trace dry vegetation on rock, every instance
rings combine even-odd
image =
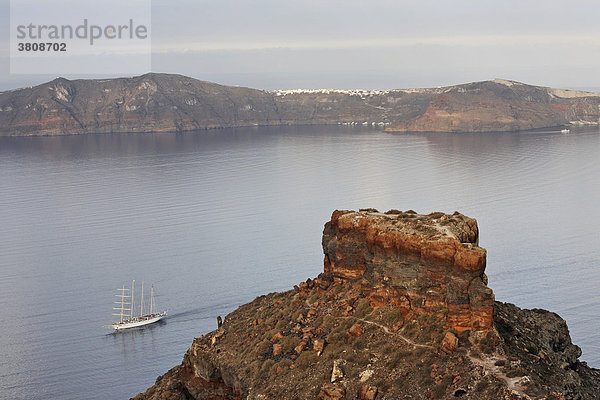
[[[416,229],[414,222],[404,224],[399,231],[396,223],[404,213],[383,214],[370,210],[357,213],[335,213],[325,230],[324,241],[326,271],[315,278],[302,282],[289,291],[261,296],[228,315],[220,328],[194,340],[182,363],[158,379],[156,384],[135,399],[455,399],[594,399],[600,389],[600,373],[579,361],[580,349],[571,343],[566,323],[555,314],[540,310],[522,310],[513,305],[494,302],[491,325],[482,325],[477,304],[468,303],[478,323],[465,325],[466,320],[453,318],[450,309],[405,286],[403,295],[409,299],[410,307],[392,300],[384,302],[373,288],[388,284],[395,287],[389,275],[403,265],[398,259],[401,246],[385,250],[389,263],[383,262],[374,244],[359,232],[361,227],[376,227],[376,232],[402,232],[429,241],[421,249],[431,248],[433,238],[447,250],[449,236],[472,239],[470,249],[476,248],[477,226],[473,220],[459,214],[410,217],[427,226]],[[445,251],[419,261],[423,266],[436,267],[435,263],[443,263],[450,271],[457,266],[446,262]],[[361,276],[343,277],[344,272],[336,274],[336,267],[356,271],[360,262],[364,263]],[[439,221],[454,220],[444,236],[439,236]],[[342,232],[337,224],[344,214],[351,218],[347,231]],[[349,234],[354,239],[354,248],[344,238]],[[445,278],[436,282],[430,289],[446,282]],[[455,297],[449,297],[444,301],[452,303]],[[410,253],[412,266],[417,262]],[[346,253],[351,247],[352,257]]]

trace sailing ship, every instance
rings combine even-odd
[[[166,316],[167,312],[154,312],[154,290],[153,286],[151,287],[150,302],[150,312],[144,315],[144,284],[142,280],[140,310],[139,315],[134,315],[134,294],[135,280],[132,280],[131,293],[132,294],[128,295],[129,289],[124,287],[117,289],[120,293],[116,295],[120,300],[115,302],[116,306],[112,309],[119,312],[112,315],[121,317],[119,321],[106,326],[119,330],[140,327],[158,322]]]

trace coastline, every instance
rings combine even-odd
[[[180,75],[150,73],[137,77],[94,80],[70,80],[59,78],[37,86],[0,93],[0,136],[41,136],[106,133],[142,133],[185,132],[223,128],[301,125],[347,125],[380,128],[388,132],[508,132],[583,125],[597,125],[600,120],[600,97],[597,93],[555,89],[503,80],[484,81],[433,89],[353,90],[305,90],[271,91],[223,85],[198,80]]]

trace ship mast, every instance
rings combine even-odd
[[[131,293],[131,303],[130,318],[131,319],[133,318],[133,314],[134,294],[134,286],[135,280],[132,280]]]
[[[134,296],[135,290],[135,280],[132,280],[131,287],[126,289],[125,285],[117,289],[118,293],[115,295],[118,299],[113,307],[116,313],[112,314],[120,317],[120,320],[106,327],[111,327],[117,330],[139,327],[154,323],[164,318],[168,314],[165,312],[160,312],[154,313],[154,286],[151,285],[149,305],[149,313],[144,314],[144,283],[143,279],[141,284],[140,307],[139,317],[135,311],[135,300]],[[130,294],[126,293],[131,290]]]
[[[144,283],[142,279],[141,297],[140,313],[140,317],[143,317],[143,287]]]
[[[120,305],[120,307],[113,307],[113,310],[115,310],[119,311],[119,314],[114,314],[112,315],[119,316],[120,316],[120,321],[122,324],[123,320],[124,313],[125,311],[129,311],[132,309],[128,309],[124,307],[127,305],[131,305],[131,303],[127,303],[125,300],[126,298],[130,298],[130,296],[126,295],[125,296],[125,292],[130,289],[126,289],[123,284],[123,288],[118,289],[116,289],[122,293],[115,295],[116,297],[120,297],[120,301],[113,302],[116,304]]]

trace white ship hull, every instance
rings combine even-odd
[[[155,323],[159,321],[165,317],[167,313],[162,313],[160,314],[155,314],[151,317],[135,318],[132,320],[123,321],[122,323],[115,323],[109,326],[116,330],[120,330],[134,328],[143,326]]]
[[[114,303],[118,306],[112,309],[119,312],[112,315],[120,317],[119,322],[115,322],[110,325],[105,325],[106,327],[110,327],[116,330],[121,330],[146,326],[157,322],[164,318],[167,314],[166,312],[154,312],[154,287],[152,286],[150,297],[150,311],[146,313],[143,312],[144,308],[144,291],[143,280],[142,283],[141,298],[138,316],[134,316],[134,289],[135,279],[132,283],[131,289],[123,287],[119,289],[117,289],[120,293],[115,296],[120,299]]]

